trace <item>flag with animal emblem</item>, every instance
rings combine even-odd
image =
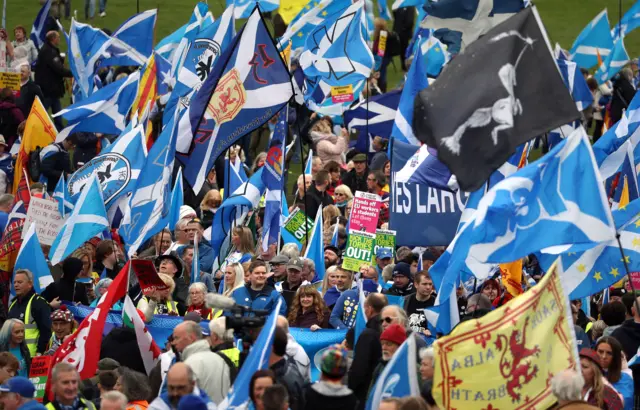
[[[439,75],[438,80],[416,97],[413,127],[414,134],[423,142],[438,150],[438,158],[447,165],[456,177],[460,188],[465,191],[475,191],[485,182],[492,172],[504,163],[519,145],[547,131],[579,118],[579,114],[564,84],[554,60],[536,9],[531,6],[490,30],[487,34],[470,45],[456,57],[456,64],[450,66]],[[475,91],[461,101],[458,97],[464,89]],[[450,111],[455,98],[457,109]]]
[[[94,76],[97,63],[104,51],[108,46],[110,38],[106,33],[87,24],[81,23],[72,18],[69,34],[66,38],[70,56],[69,61],[69,65],[75,81],[78,85],[81,99],[89,97],[94,92]]]
[[[219,406],[222,409],[238,409],[246,407],[250,401],[249,388],[251,379],[254,373],[259,370],[268,368],[278,316],[283,299],[279,298],[276,306],[267,319],[249,353],[236,378],[234,383],[227,396]]]
[[[257,207],[265,190],[265,185],[261,174],[265,172],[263,167],[227,198],[223,202],[215,214],[212,226],[217,227],[211,231],[211,238],[210,242],[213,250],[213,259],[219,258],[224,259],[229,249],[229,240],[232,228],[236,226],[241,226],[245,220],[249,212]]]
[[[95,92],[91,96],[56,113],[53,117],[64,117],[68,122],[67,127],[58,134],[57,141],[63,141],[68,135],[78,132],[96,132],[119,135],[126,128],[127,115],[136,97],[141,72],[137,71],[124,78],[116,81]]]
[[[133,255],[144,242],[167,226],[171,205],[170,201],[171,189],[171,180],[175,154],[175,137],[177,119],[180,115],[179,106],[174,112],[164,113],[170,116],[169,123],[165,125],[161,133],[149,152],[146,162],[140,172],[140,177],[137,182],[128,204],[128,212],[125,213],[118,232],[126,245],[129,256]]]
[[[110,44],[103,57],[99,62],[100,66],[141,66],[152,55],[156,20],[157,20],[157,9],[151,9],[135,15],[128,19],[112,34]]]
[[[307,89],[305,95],[305,99],[310,109],[325,113],[321,107],[338,106],[340,114],[348,108],[364,86],[364,82],[369,76],[374,65],[374,58],[363,32],[365,25],[364,0],[359,0],[341,13],[326,19],[324,23],[315,27],[309,34],[299,61],[306,77]]]
[[[400,398],[410,396],[420,396],[420,387],[418,383],[418,372],[416,359],[417,355],[416,338],[414,335],[410,335],[400,346],[385,366],[372,387],[368,397],[366,409],[371,410],[379,409],[383,399],[394,397]]]
[[[49,372],[46,391],[49,392],[48,398],[53,401],[53,393],[51,389],[51,371],[56,364],[63,362],[73,365],[77,369],[81,380],[95,376],[100,356],[101,344],[103,337],[103,333],[109,312],[115,303],[127,294],[128,286],[128,277],[129,267],[131,262],[127,262],[103,295],[92,313],[83,320],[73,334],[66,338],[63,343],[54,354]]]
[[[319,206],[315,220],[314,227],[309,240],[304,256],[306,259],[310,259],[314,261],[316,269],[315,272],[315,277],[312,282],[322,281],[325,275],[324,256],[323,227],[323,208]]]
[[[126,294],[122,312],[122,319],[125,326],[134,330],[141,357],[147,374],[149,374],[154,367],[162,351],[153,339],[152,335],[149,332],[144,321],[141,317],[131,299],[127,294]]]
[[[58,203],[58,210],[63,219],[70,214],[73,209],[74,205],[71,201],[70,195],[66,183],[64,174],[62,174],[55,188],[52,196]]]
[[[344,122],[350,132],[356,129],[359,133],[359,137],[355,147],[360,152],[368,152],[369,136],[379,136],[385,139],[390,138],[401,96],[401,90],[394,90],[387,93],[371,97],[358,103],[354,106],[344,113]]]
[[[424,144],[423,144],[407,162],[403,168],[398,172],[394,174],[394,181],[398,182],[419,184],[449,191],[456,191],[458,188],[456,179],[451,173],[447,166],[438,159],[436,150]],[[394,147],[403,144],[404,142],[394,141]]]
[[[227,7],[234,6],[234,19],[244,19],[249,18],[253,10],[258,6],[261,12],[271,12],[279,8],[280,0],[227,0],[226,4]]]
[[[308,37],[317,26],[324,24],[326,19],[330,16],[340,14],[352,4],[349,0],[323,0],[318,3],[317,0],[311,0],[293,19],[289,24],[286,31],[280,39],[278,44],[282,45],[291,40],[293,53],[303,49]]]
[[[36,96],[26,121],[14,169],[13,182],[13,191],[14,195],[20,185],[23,175],[23,170],[27,169],[30,154],[39,147],[42,149],[55,141],[57,134],[57,129],[49,116],[40,99]],[[28,174],[23,177],[28,178]],[[29,181],[33,183],[39,181]]]
[[[574,42],[569,52],[571,59],[580,67],[589,69],[598,63],[598,56],[607,57],[613,48],[614,44],[610,29],[607,9],[604,9],[583,29]]]
[[[614,44],[613,48],[607,57],[599,67],[594,76],[598,81],[598,83],[603,84],[611,78],[623,68],[629,61],[629,56],[625,48],[623,38],[619,38]]]
[[[284,107],[293,94],[289,73],[267,29],[260,13],[256,8],[238,34],[218,61],[198,92],[191,101],[188,114],[191,122],[194,139],[189,155],[180,157],[185,166],[184,174],[195,193],[199,192],[207,174],[220,154],[224,152],[237,140],[265,123]]]
[[[121,198],[126,200],[127,195],[133,191],[135,187],[146,159],[145,138],[143,125],[136,125],[133,120],[116,140],[97,156],[86,163],[70,176],[67,182],[67,186],[70,202],[76,204],[86,184],[91,181],[92,175],[96,175],[100,184],[105,206],[109,211]]]
[[[436,368],[433,384],[433,395],[440,408],[491,408],[496,409],[547,408],[557,401],[551,390],[549,378],[562,371],[579,365],[568,299],[561,284],[561,275],[556,268],[546,274],[538,285],[509,303],[480,318],[463,322],[449,335],[439,339],[434,343]]]
[[[621,170],[621,171],[618,175],[618,181],[612,197],[612,211],[620,208],[624,209],[630,202],[638,198],[640,195],[633,148],[629,140],[625,144],[627,151]]]
[[[523,271],[523,266],[522,259],[509,263],[500,264],[500,271],[503,285],[509,294],[514,297],[518,296],[523,293],[522,283]]]
[[[0,241],[0,270],[4,272],[12,272],[17,254],[22,244],[22,240],[21,238],[27,211],[24,203],[16,198],[10,212],[4,232]]]
[[[461,33],[461,50],[473,43],[478,37],[486,33],[492,28],[512,16],[524,7],[522,0],[441,0],[437,2],[425,1],[423,7],[426,13],[426,18],[420,23],[420,27],[437,30],[444,29]]]
[[[169,229],[173,232],[180,218],[180,209],[184,204],[184,193],[182,175],[182,168],[179,168],[178,172],[176,176],[171,198],[171,208],[169,216]]]
[[[22,245],[16,259],[15,263],[14,270],[21,269],[26,269],[30,271],[34,274],[33,286],[36,293],[40,294],[46,287],[54,281],[49,268],[36,233],[37,226],[37,222],[33,221],[29,227],[22,242]],[[12,282],[12,294],[15,295]]]
[[[97,176],[94,174],[89,176],[88,184],[82,192],[76,203],[73,211],[54,240],[50,250],[49,257],[52,265],[56,265],[81,246],[86,241],[99,234],[110,227],[107,216],[100,184]]]
[[[32,26],[30,37],[37,49],[39,50],[45,42],[46,34],[45,27],[46,29],[46,23],[49,16],[49,11],[51,6],[52,0],[46,0],[37,15]]]
[[[611,31],[612,37],[616,40],[619,38],[624,37],[625,35],[639,27],[640,27],[640,2],[636,1],[634,5],[629,8],[619,21],[614,27]]]
[[[265,161],[264,170],[262,174],[263,183],[266,188],[262,238],[262,251],[267,252],[269,246],[273,244],[278,244],[279,239],[282,196],[284,192],[284,146],[287,134],[287,107],[285,107],[278,114],[273,135],[270,142]]]

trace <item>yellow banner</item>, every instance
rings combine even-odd
[[[291,21],[306,5],[308,0],[288,0],[281,3],[278,12],[283,19],[284,23],[288,25]],[[311,5],[306,8],[307,11],[311,9]],[[319,2],[314,4],[310,3],[316,7]]]
[[[451,334],[435,341],[435,369],[433,395],[442,409],[518,409],[547,408],[556,401],[550,389],[550,380],[558,371],[575,367],[577,360],[577,350],[569,320],[569,302],[562,289],[557,271],[554,266],[544,277],[540,283],[521,296],[481,318],[461,323]]]
[[[20,73],[8,72],[0,72],[0,88],[9,88],[13,91],[20,91],[21,86]]]
[[[523,263],[521,258],[520,260],[510,263],[500,264],[500,268],[502,280],[502,282],[509,294],[515,297],[523,293],[522,285],[523,267]]]

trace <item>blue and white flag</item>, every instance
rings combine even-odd
[[[629,56],[624,45],[624,38],[620,38],[615,42],[612,50],[610,53],[599,67],[594,76],[597,80],[599,84],[603,84],[611,78],[623,68],[629,61]]]
[[[339,228],[340,224],[338,223],[336,223],[334,229],[334,233],[333,231],[331,242],[331,246],[334,246],[339,248]]]
[[[87,188],[83,189],[73,211],[54,240],[49,253],[49,257],[52,265],[56,265],[64,259],[90,239],[110,227],[107,217],[106,211],[100,186],[97,175],[93,174],[90,178],[89,184]]]
[[[640,26],[640,2],[636,1],[634,5],[629,8],[619,21],[614,27],[611,31],[612,37],[617,40],[618,38],[623,37],[630,32],[634,30]]]
[[[225,172],[228,171],[229,173],[229,178],[224,177],[224,183],[223,200],[227,194],[228,195],[234,192],[243,184],[248,180],[243,164],[240,158],[237,155],[233,163],[230,162],[229,158],[225,159]]]
[[[240,370],[230,391],[225,399],[218,407],[222,409],[239,409],[249,405],[250,399],[249,393],[250,381],[256,371],[269,368],[269,360],[272,349],[274,335],[277,324],[277,319],[282,303],[282,298],[279,298],[277,305],[267,319]]]
[[[279,112],[273,135],[269,144],[262,177],[266,189],[262,239],[262,249],[265,253],[268,249],[269,245],[278,244],[281,221],[281,217],[282,197],[284,193],[284,172],[285,166],[284,161],[285,155],[284,150],[284,146],[287,134],[287,107]]]
[[[315,219],[314,227],[309,240],[308,241],[308,245],[304,255],[305,258],[313,260],[316,268],[316,277],[315,281],[324,279],[325,273],[324,252],[323,231],[323,207],[319,207]]]
[[[260,12],[270,12],[278,9],[281,0],[227,0],[226,7],[234,6],[234,19],[245,19],[249,17],[256,6],[259,6]]]
[[[395,11],[396,10],[400,8],[409,7],[420,7],[424,4],[424,0],[394,0],[394,1],[391,8]],[[422,20],[418,20],[418,26],[421,21]]]
[[[67,127],[58,134],[56,141],[61,142],[69,135],[76,132],[95,132],[119,135],[126,128],[127,115],[136,97],[141,72],[137,71],[127,77],[112,83],[94,93],[89,97],[56,113],[53,117],[64,117],[68,122]]]
[[[389,8],[386,0],[377,0],[377,2],[378,16],[383,19],[388,21],[393,19],[393,16],[390,9]]]
[[[158,96],[162,96],[169,93],[173,78],[171,72],[171,63],[166,59],[159,54],[155,52],[156,74],[156,78],[157,92]]]
[[[30,38],[33,42],[38,50],[40,49],[45,42],[47,32],[45,30],[47,20],[49,16],[49,11],[51,6],[52,0],[47,0],[43,5],[36,17],[32,26]]]
[[[304,174],[308,175],[312,175],[313,154],[313,150],[311,148],[308,152],[308,156],[307,161],[305,167]]]
[[[141,171],[138,181],[128,204],[128,212],[125,212],[119,231],[120,235],[127,246],[128,255],[132,256],[144,242],[167,226],[171,205],[170,201],[171,195],[171,180],[175,154],[175,126],[180,113],[177,108],[173,113],[164,113],[171,116],[169,122],[163,129],[150,150],[145,164]]]
[[[34,276],[33,285],[35,292],[39,294],[50,284],[54,282],[53,278],[42,250],[41,245],[36,234],[37,222],[33,221],[30,225],[22,241],[22,244],[16,259],[14,270],[22,269],[26,269],[32,272]],[[11,286],[12,294],[15,295],[12,281]]]
[[[106,33],[87,24],[78,22],[72,18],[69,34],[67,38],[69,53],[69,63],[70,69],[78,86],[80,93],[82,99],[89,97],[94,91],[94,78],[97,63],[109,44],[110,38]]]
[[[577,109],[581,111],[590,106],[593,102],[593,96],[590,91],[584,77],[577,67],[576,63],[571,61],[560,59],[556,59],[559,68],[563,79],[572,97],[576,104]]]
[[[324,23],[326,19],[336,15],[340,15],[351,5],[351,1],[347,0],[323,0],[319,3],[315,0],[311,0],[291,21],[282,37],[278,40],[281,48],[291,39],[292,45],[292,53],[302,50],[311,32],[318,26]]]
[[[155,51],[164,58],[171,62],[173,61],[175,53],[184,38],[186,33],[196,27],[200,26],[207,16],[209,8],[207,4],[203,2],[198,2],[196,5],[188,23],[187,23],[160,41],[155,47]]]
[[[427,55],[421,52],[416,54],[407,75],[407,79],[403,88],[392,132],[392,137],[402,142],[420,146],[420,142],[414,134],[412,128],[414,109],[414,103],[416,96],[422,90],[428,87],[427,72]]]
[[[400,398],[420,395],[420,388],[418,384],[417,354],[416,339],[415,335],[409,335],[404,343],[400,346],[391,359],[386,365],[373,386],[369,395],[367,402],[366,410],[377,410],[384,399],[393,397]]]
[[[610,302],[610,288],[608,287],[603,291],[602,302],[602,307]]]
[[[420,42],[420,50],[422,55],[426,57],[426,72],[429,77],[436,77],[441,73],[442,69],[450,60],[451,56],[447,51],[447,47],[433,35],[431,35]]]
[[[390,138],[392,130],[401,96],[401,90],[394,90],[387,93],[375,96],[360,102],[344,113],[344,121],[349,131],[355,130],[359,130],[359,137],[355,147],[360,152],[367,152],[369,141],[369,136],[379,136],[386,139]]]
[[[423,144],[407,162],[405,166],[398,172],[394,174],[394,182],[413,183],[445,190],[454,191],[458,189],[457,182],[455,177],[444,163],[437,158],[437,151]],[[394,141],[394,147],[405,143],[398,141]]]
[[[627,148],[627,154],[621,168],[621,172],[618,174],[618,179],[617,186],[614,191],[612,197],[612,211],[617,209],[626,207],[630,202],[636,200],[640,195],[638,184],[638,178],[637,174],[633,148],[630,141],[626,141],[625,145]]]
[[[135,15],[128,19],[112,34],[110,44],[103,57],[99,63],[103,66],[142,66],[152,54],[157,13],[157,9],[151,9]]]
[[[242,225],[249,212],[257,207],[265,190],[265,186],[263,182],[262,175],[264,171],[264,166],[231,195],[223,201],[214,216],[210,241],[213,251],[213,260],[217,258],[224,259],[228,251],[229,241],[233,227]]]
[[[58,202],[58,208],[59,212],[63,219],[73,211],[74,204],[71,199],[66,183],[64,174],[62,174],[58,181],[53,193],[52,197]]]
[[[574,42],[569,52],[572,60],[580,67],[589,69],[598,63],[598,54],[603,60],[609,55],[614,46],[613,39],[611,34],[607,10],[604,9],[583,29]]]
[[[196,233],[193,246],[193,255],[191,269],[190,283],[202,282],[200,276],[199,252],[198,237]]]
[[[185,164],[184,173],[187,180],[195,192],[199,192],[207,174],[212,167],[215,160],[237,140],[265,123],[281,110],[293,95],[289,72],[272,39],[258,10],[255,10],[245,25],[226,50],[191,102],[188,113],[194,136],[192,149],[188,156],[181,156],[181,161]]]
[[[169,217],[169,230],[173,232],[180,218],[180,209],[184,204],[184,194],[182,172],[182,168],[179,168],[174,184],[171,197],[171,207]]]

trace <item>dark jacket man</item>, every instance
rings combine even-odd
[[[35,70],[35,82],[41,89],[46,98],[54,98],[58,99],[63,97],[65,93],[64,78],[72,78],[72,74],[70,70],[65,67],[58,46],[60,39],[59,33],[51,32],[47,34],[47,39],[40,50],[36,63]]]
[[[375,369],[382,356],[382,350],[380,340],[381,331],[380,326],[380,315],[378,314],[368,320],[365,328],[359,337],[354,348],[355,353],[348,377],[348,386],[355,394],[359,401],[359,405],[358,409],[363,409],[367,399],[367,394],[373,375]]]

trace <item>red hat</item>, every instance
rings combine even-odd
[[[579,353],[580,358],[585,358],[590,360],[596,364],[599,368],[602,373],[603,369],[600,356],[599,356],[595,350],[587,348],[582,348]]]
[[[51,313],[50,316],[51,321],[63,321],[69,323],[73,321],[73,315],[71,311],[69,311],[66,305],[61,305],[60,308]]]
[[[394,343],[400,345],[407,339],[406,329],[402,326],[397,324],[392,324],[384,330],[381,335],[380,338],[381,341],[386,340]]]

